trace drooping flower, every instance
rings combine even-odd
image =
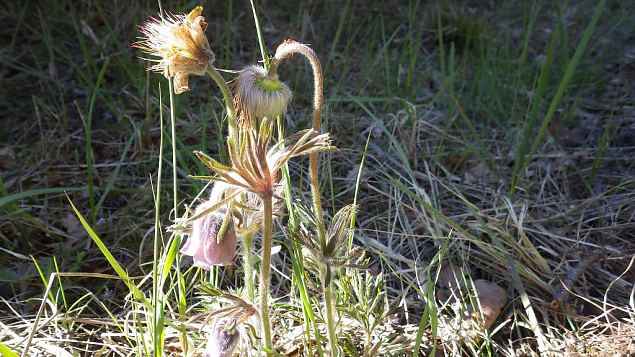
[[[292,96],[292,92],[287,85],[279,80],[277,74],[269,75],[266,69],[261,66],[252,65],[242,69],[235,80],[234,89],[234,100],[238,112],[237,115],[238,125],[245,127],[253,127],[257,121],[265,117],[273,119],[280,115],[286,114],[288,104],[291,100]]]
[[[230,320],[224,319],[218,319],[214,324],[208,336],[207,344],[203,356],[206,357],[230,357],[232,354],[239,340],[239,333],[236,324]]]
[[[189,90],[188,80],[190,75],[203,75],[214,60],[215,56],[211,49],[207,38],[204,32],[207,26],[204,18],[201,14],[203,10],[202,6],[197,6],[188,14],[182,14],[178,15],[166,14],[160,19],[152,18],[139,27],[143,35],[138,42],[132,45],[141,49],[155,58],[147,59],[155,63],[149,69],[163,74],[166,78],[174,77],[174,93],[179,94]]]
[[[205,282],[198,286],[199,293],[213,297],[215,302],[223,301],[222,306],[216,306],[210,311],[199,314],[189,320],[192,321],[203,318],[205,321],[214,320],[208,331],[207,342],[203,352],[203,357],[229,357],[239,343],[249,343],[250,339],[245,339],[248,326],[242,325],[258,313],[256,307],[246,301],[241,297],[232,293],[225,292],[207,282]]]
[[[218,203],[214,201],[207,201],[196,208],[194,215],[195,218],[192,223],[192,230],[188,239],[179,252],[193,257],[194,265],[204,269],[208,270],[215,265],[228,265],[232,263],[237,247],[237,237],[234,229],[233,218],[227,214],[227,210],[224,209],[208,212]]]

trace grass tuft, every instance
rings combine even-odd
[[[435,4],[414,0],[406,2],[220,2],[205,11],[208,37],[218,63],[229,70],[268,60],[267,46],[291,38],[310,45],[324,61],[325,97],[323,131],[331,133],[337,150],[322,156],[320,166],[325,222],[350,201],[357,205],[345,246],[364,248],[363,269],[343,268],[332,282],[338,347],[346,356],[521,355],[565,355],[606,356],[632,354],[635,319],[634,275],[635,126],[632,38],[634,3],[599,0],[576,0],[561,4],[544,1],[523,1],[497,4],[453,2]],[[197,355],[213,322],[207,313],[227,307],[219,298],[197,293],[202,282],[239,296],[243,285],[242,261],[204,273],[179,255],[182,235],[166,228],[191,216],[180,204],[194,206],[207,196],[207,168],[192,154],[196,149],[227,165],[230,156],[225,147],[226,107],[214,84],[200,78],[190,78],[191,92],[166,100],[163,76],[147,73],[131,45],[142,20],[161,9],[187,13],[190,5],[175,1],[115,3],[42,0],[36,4],[5,2],[0,5],[4,46],[0,51],[0,115],[4,118],[0,138],[0,355]],[[282,167],[285,216],[275,220],[271,266],[272,326],[276,353],[299,356],[330,355],[320,282],[301,242],[302,207],[310,206],[308,159],[299,159]],[[285,64],[284,79],[295,92],[290,112],[275,123],[278,139],[311,126],[311,68],[300,60]],[[483,328],[484,311],[471,311],[485,302],[474,287],[480,279],[503,289],[508,300],[491,327]],[[257,341],[242,336],[237,355],[256,355]],[[449,288],[444,274],[457,268]],[[260,249],[262,239],[256,234],[253,244]]]

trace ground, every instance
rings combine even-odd
[[[417,1],[324,1],[304,2],[267,0],[256,4],[268,52],[288,37],[311,45],[321,58],[326,80],[323,130],[330,133],[338,150],[321,155],[322,189],[327,217],[354,200],[359,205],[353,244],[365,250],[368,261],[363,272],[341,271],[338,278],[341,345],[346,355],[411,355],[420,343],[420,354],[456,354],[606,356],[634,354],[635,214],[635,33],[635,3],[578,0],[560,4],[547,1],[482,2],[456,1],[440,4]],[[115,270],[78,220],[69,199],[131,277],[151,276],[155,227],[155,194],[159,159],[163,162],[159,217],[162,235],[173,222],[171,139],[166,79],[146,71],[142,53],[133,47],[141,22],[158,12],[157,2],[44,1],[35,4],[11,0],[0,5],[0,81],[0,194],[0,342],[19,353],[30,336],[33,354],[131,355],[140,337],[127,329],[142,328],[125,284],[114,278]],[[192,78],[192,92],[175,97],[178,207],[191,202],[206,184],[189,176],[209,173],[191,152],[199,149],[222,159],[225,124],[221,93],[208,78]],[[208,36],[219,68],[234,70],[261,60],[252,10],[247,1],[203,4]],[[281,354],[306,354],[301,312],[289,262],[289,238],[283,217],[277,221],[274,237],[282,251],[274,256],[273,297],[278,300],[276,329]],[[442,278],[448,274],[464,281],[463,291],[479,279],[504,289],[506,301],[493,325],[466,343],[466,301],[457,298],[456,279]],[[310,67],[299,59],[281,68],[281,77],[295,92],[285,123],[287,133],[310,125],[311,92]],[[289,163],[297,200],[309,200],[306,159]],[[235,267],[217,270],[211,279],[224,290],[241,287],[239,258]],[[166,330],[166,353],[180,354],[182,348],[176,330]],[[202,274],[187,270],[188,305],[199,300],[192,288]],[[163,9],[187,13],[196,3],[166,0]],[[172,291],[166,309],[166,318],[179,321]],[[377,287],[378,295],[355,293],[355,285]],[[379,296],[381,308],[364,310],[365,303]],[[366,336],[363,315],[378,325]],[[56,271],[67,276],[48,279]]]

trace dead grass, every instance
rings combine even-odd
[[[261,7],[266,38],[270,47],[286,37],[302,39],[313,45],[324,61],[328,81],[326,125],[339,149],[323,159],[325,207],[331,214],[354,197],[356,175],[363,155],[367,156],[359,189],[356,243],[367,250],[372,274],[383,273],[385,301],[392,309],[368,339],[379,345],[377,355],[412,355],[422,315],[430,300],[437,310],[438,329],[426,325],[421,354],[437,349],[437,355],[537,356],[546,354],[574,356],[635,355],[635,166],[634,54],[632,48],[632,5],[609,4],[575,80],[512,197],[508,190],[535,79],[553,27],[563,21],[562,51],[573,48],[595,3],[577,0],[562,10],[545,5],[526,50],[529,65],[520,73],[515,71],[516,51],[506,56],[503,51],[520,46],[526,3],[498,7],[453,5],[443,9],[443,18],[436,16],[437,7],[423,5],[417,14],[423,23],[408,32],[408,7],[404,4],[352,2],[347,14],[333,12],[330,2],[305,4],[265,2]],[[145,276],[150,270],[154,216],[152,189],[156,176],[159,130],[156,76],[146,92],[146,73],[128,45],[133,39],[136,25],[155,8],[114,1],[31,5],[14,2],[0,5],[3,44],[0,48],[0,114],[4,124],[0,130],[0,192],[3,197],[45,188],[77,188],[68,194],[89,218],[88,167],[85,159],[86,121],[91,112],[92,164],[95,198],[106,196],[95,216],[95,229],[131,275]],[[135,326],[146,322],[132,320],[126,285],[114,279],[96,279],[88,274],[112,274],[112,269],[81,228],[61,190],[17,198],[0,207],[0,312],[0,342],[18,351],[32,334],[31,355],[69,355],[134,356]],[[509,300],[493,328],[472,345],[458,342],[457,334],[444,331],[457,312],[426,292],[437,283],[436,272],[448,263],[462,267],[467,280],[484,279],[505,288]],[[195,148],[218,154],[222,104],[210,96],[212,85],[194,80],[195,93],[177,99],[180,196],[188,203],[203,185],[186,177],[204,172],[191,153]],[[225,3],[208,11],[213,50],[234,69],[257,60],[259,54],[249,7],[236,2],[230,29]],[[289,355],[303,355],[302,316],[298,300],[284,300],[295,293],[290,281],[289,258],[284,251],[274,256],[273,292],[281,318],[276,323],[281,349]],[[357,320],[343,313],[339,327],[343,345],[362,354],[366,337]],[[420,37],[413,88],[408,88],[409,41]],[[288,79],[298,93],[309,93],[310,83],[299,79],[307,68],[297,65]],[[309,120],[307,112],[291,109],[287,131],[303,128]],[[78,274],[57,280],[38,315],[49,274],[56,271]],[[176,330],[167,330],[167,354],[178,355],[182,351]],[[297,183],[308,188],[308,177],[300,161],[290,166]],[[241,285],[231,269],[219,278],[225,288]],[[569,59],[561,56],[554,64],[554,83]],[[165,180],[162,204],[171,208],[170,180]],[[310,96],[296,93],[292,107],[297,108],[310,102]],[[198,336],[204,323],[190,325],[192,336]],[[96,80],[103,65],[108,67],[102,85]],[[338,304],[346,306],[353,298],[343,294]],[[454,69],[447,57],[455,50]],[[175,310],[166,319],[179,320]],[[161,220],[169,223],[168,208]],[[591,264],[580,263],[592,255]],[[362,151],[369,136],[368,152]]]

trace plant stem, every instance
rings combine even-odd
[[[316,53],[309,47],[292,40],[287,40],[277,48],[276,53],[270,65],[268,74],[271,76],[276,74],[279,65],[285,59],[296,53],[300,54],[307,58],[313,70],[314,84],[314,90],[313,117],[312,128],[318,135],[321,130],[321,114],[324,100],[323,97],[323,74],[320,61]],[[309,171],[312,197],[316,220],[319,240],[323,250],[326,250],[328,242],[326,241],[319,178],[319,159],[317,151],[309,155],[310,162]],[[325,313],[330,347],[332,356],[338,356],[337,341],[337,337],[335,333],[335,319],[333,297],[331,285],[331,279],[327,279],[326,274],[326,267],[322,267],[320,272],[325,302]]]
[[[173,91],[173,83],[171,77],[169,80],[169,89],[170,111],[171,134],[172,146],[172,157],[173,191],[173,205],[174,217],[178,216],[177,212],[178,200],[177,171],[176,148],[175,118],[175,115]]]
[[[331,280],[327,275],[327,270],[328,268],[323,264],[320,269],[320,277],[322,284],[323,291],[325,304],[325,315],[327,326],[331,356],[335,357],[339,355],[339,351],[337,348],[337,338],[335,330],[335,313],[333,299],[332,285]]]
[[[176,140],[175,115],[173,81],[170,77],[169,82],[170,117],[171,121],[172,153],[173,193],[173,204],[174,218],[178,216],[177,206],[178,208],[178,190],[176,148],[177,143]],[[185,319],[186,304],[185,297],[185,281],[180,277],[177,284],[178,288],[179,309],[181,325],[179,325],[183,341],[187,341]],[[181,277],[180,266],[180,257],[178,254],[175,259],[176,261],[176,276]],[[184,353],[187,353],[187,343],[183,344]],[[180,235],[176,234],[174,238],[180,241]],[[161,354],[157,354],[159,357]]]
[[[283,60],[288,58],[296,53],[300,54],[307,58],[313,70],[314,82],[314,98],[312,129],[319,134],[321,130],[321,115],[323,104],[323,74],[320,61],[316,53],[310,47],[292,40],[287,40],[279,46],[269,68],[268,75],[272,76],[276,74],[278,67]],[[323,248],[326,248],[325,233],[319,181],[319,175],[318,168],[319,164],[317,151],[309,154],[310,162],[310,179],[313,203],[317,222],[319,237]]]
[[[280,63],[297,52],[307,58],[313,70],[314,82],[314,94],[313,117],[312,128],[316,133],[320,133],[321,129],[321,115],[323,103],[323,74],[320,61],[317,55],[310,47],[291,40],[287,40],[277,48],[276,53],[271,63],[268,74],[271,75],[275,74]],[[325,236],[325,230],[321,200],[321,196],[319,180],[319,159],[317,151],[310,154],[310,163],[309,170],[312,196],[318,232],[319,239],[323,249],[326,249],[327,244]],[[325,266],[320,272],[324,295],[329,341],[332,356],[337,356],[338,352],[336,343],[335,326],[333,304],[333,297],[330,279],[327,283],[326,270]]]
[[[220,89],[222,93],[228,115],[229,136],[233,138],[236,132],[236,111],[234,106],[232,93],[227,83],[220,74],[211,64],[208,68],[207,73],[216,83]]]
[[[253,269],[254,265],[252,252],[253,248],[253,232],[249,232],[243,235],[243,263],[245,286],[247,295],[247,299],[251,302],[253,302],[255,298],[255,293]]]
[[[163,158],[164,123],[162,93],[160,84],[159,83],[160,134],[158,167],[155,200],[155,219],[153,251],[153,275],[152,279],[153,283],[153,304],[155,308],[153,311],[153,328],[154,334],[153,339],[155,351],[163,350],[163,346],[160,337],[163,332],[162,329],[159,305],[163,298],[163,289],[159,285],[159,277],[158,273],[159,267],[159,257],[160,247],[159,243],[161,228],[160,224],[161,184],[162,178]],[[150,88],[148,85],[147,91],[149,92]],[[170,86],[168,90],[172,90]]]
[[[262,196],[264,214],[262,252],[262,260],[260,280],[260,304],[261,332],[265,348],[272,351],[271,330],[269,316],[269,310],[268,301],[270,280],[271,262],[272,228],[273,230],[272,195]],[[272,353],[266,352],[266,356],[272,356]]]

